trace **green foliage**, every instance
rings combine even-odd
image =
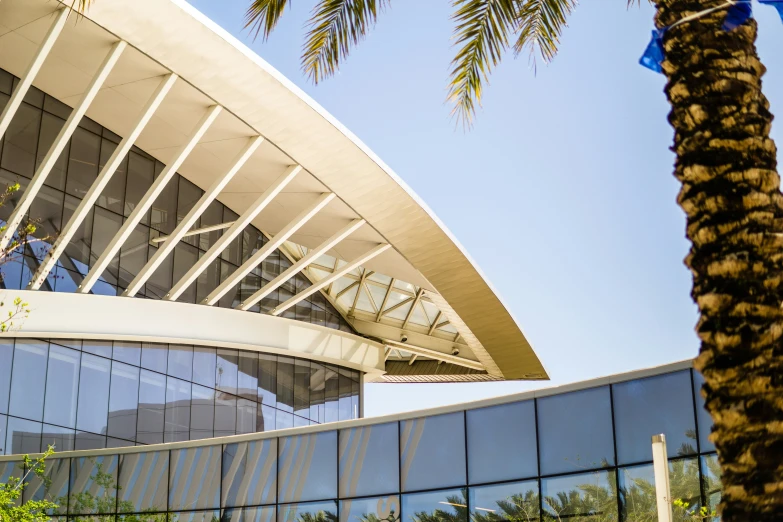
[[[36,459],[31,459],[27,454],[23,458],[23,468],[28,470],[22,478],[10,477],[5,484],[0,484],[0,522],[44,522],[50,519],[49,513],[58,508],[58,504],[48,500],[30,500],[21,504],[20,500],[29,483],[27,480],[31,474],[37,477],[47,485],[49,479],[45,474],[45,459],[54,454],[54,448],[50,445],[46,452]]]

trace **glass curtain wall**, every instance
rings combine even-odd
[[[0,455],[41,452],[51,444],[59,451],[95,449],[191,440],[250,433],[357,418],[359,411],[359,372],[300,359],[248,351],[185,345],[102,341],[5,339],[0,344]],[[342,380],[349,384],[340,389]]]
[[[85,116],[31,205],[28,217],[36,221],[35,242],[17,251],[3,267],[0,288],[24,290],[46,254],[115,149],[121,138]],[[60,292],[74,292],[165,165],[134,146],[113,176],[63,253],[41,289]],[[71,111],[70,107],[32,87],[0,142],[0,191],[17,182],[21,187],[0,211],[0,224],[8,218]],[[170,234],[202,195],[204,191],[180,175],[175,174],[93,288],[93,294],[120,295],[157,250],[156,238]],[[256,227],[249,226],[201,275],[178,300],[193,303],[199,302],[268,241]],[[224,231],[217,230],[183,239],[150,278],[136,296],[160,299],[218,239]],[[289,267],[292,263],[277,250],[220,300],[219,307],[234,307]],[[288,318],[350,332],[351,327],[319,291],[281,314]],[[299,273],[250,310],[265,313],[312,283]],[[194,228],[201,228],[233,221],[239,216],[215,200],[202,215]],[[0,69],[0,111],[4,107],[18,79]]]
[[[84,507],[76,501],[91,483],[88,479],[101,458],[107,473],[115,473],[121,497],[115,503],[121,520],[136,517],[151,521],[152,513],[168,513],[171,520],[203,520],[285,522],[484,522],[516,521],[647,522],[657,519],[652,467],[651,436],[662,432],[667,436],[672,496],[689,504],[688,510],[675,508],[675,521],[690,521],[702,505],[715,508],[721,496],[720,469],[707,437],[710,427],[697,418],[702,407],[694,371],[686,369],[615,384],[464,411],[330,430],[318,429],[290,436],[261,436],[254,440],[221,444],[197,443],[200,447],[66,459],[49,466],[54,475],[71,465],[70,489],[58,488],[61,514],[75,515]]]

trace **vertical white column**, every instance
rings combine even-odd
[[[97,94],[127,45],[125,41],[119,41],[113,45],[110,51],[79,102],[73,110],[43,160],[8,220],[6,229],[0,239],[0,251],[5,250],[11,241],[15,232],[28,210],[34,199],[79,123]]]
[[[673,518],[672,502],[670,490],[668,460],[667,453],[665,435],[660,434],[652,436],[652,446],[655,486],[659,522],[672,522]]]
[[[0,139],[6,131],[33,82],[62,30],[68,17],[70,8],[66,7],[57,11],[53,23],[43,40],[36,54],[11,96],[0,117]]]
[[[131,214],[125,221],[106,249],[101,255],[77,289],[77,293],[88,293],[130,235],[167,184],[215,120],[222,110],[222,106],[216,105],[210,108],[203,117],[185,143],[175,155],[173,160],[165,167],[139,202]]]
[[[78,206],[71,218],[60,233],[51,249],[31,280],[28,288],[34,290],[40,288],[49,273],[54,267],[69,242],[116,171],[121,162],[125,158],[138,137],[178,78],[174,73],[163,78],[160,84],[149,100],[130,133],[119,144]]]

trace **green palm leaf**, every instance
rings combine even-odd
[[[257,37],[262,31],[264,40],[266,40],[274,29],[288,4],[288,0],[252,0],[245,14],[245,28],[250,30]],[[91,1],[89,0],[80,0],[83,1]]]
[[[577,5],[578,0],[519,0],[518,27],[519,35],[514,48],[517,55],[526,50],[530,53],[531,59],[535,61],[536,51],[540,53],[545,62],[550,62],[556,54],[563,28],[566,26],[567,17]]]
[[[321,0],[314,8],[312,17],[307,24],[309,29],[305,41],[302,59],[302,69],[316,85],[321,80],[334,74],[338,68],[341,60],[347,57],[351,48],[360,42],[377,21],[378,12],[389,6],[389,0]]]

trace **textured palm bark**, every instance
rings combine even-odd
[[[667,30],[664,37],[666,93],[672,108],[668,119],[674,128],[675,176],[683,184],[677,200],[687,215],[687,236],[693,245],[685,261],[694,276],[692,296],[701,314],[696,329],[702,343],[696,365],[707,381],[702,391],[715,425],[712,435],[722,467],[724,492],[721,508],[723,522],[783,522],[783,260],[783,198],[776,166],[776,147],[769,134],[772,119],[768,102],[761,90],[761,78],[765,71],[754,46],[758,27],[753,19],[731,32],[721,29],[727,12],[723,9]],[[726,0],[656,0],[656,25],[661,28],[707,8],[724,4]]]

